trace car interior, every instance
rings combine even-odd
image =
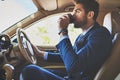
[[[95,78],[95,80],[114,80],[114,78],[118,75],[120,71],[119,67],[120,67],[119,61],[120,53],[119,46],[120,48],[120,31],[119,27],[120,23],[118,22],[120,18],[120,16],[117,16],[120,14],[118,13],[120,10],[118,9],[117,9],[113,11],[109,13],[108,13],[105,15],[103,24],[110,32],[113,36],[113,46],[112,48],[110,57],[108,59],[105,63],[101,68]],[[108,76],[110,77],[107,77]]]
[[[37,10],[36,12],[26,17],[8,28],[0,33],[0,80],[19,80],[19,78],[21,71],[26,65],[31,64],[35,64],[47,69],[51,69],[65,71],[65,68],[63,63],[50,63],[45,61],[39,57],[35,55],[32,47],[31,44],[33,44],[27,33],[24,31],[28,28],[33,24],[42,19],[54,14],[63,13],[67,14],[68,13],[72,13],[72,11],[74,7],[73,0],[31,0],[35,6],[36,6]],[[100,5],[99,15],[98,16],[97,21],[102,25],[108,29],[112,36],[113,41],[113,45],[111,50],[111,54],[110,56],[105,62],[96,75],[94,79],[95,80],[120,80],[120,62],[119,64],[120,56],[120,0],[97,0]],[[53,45],[39,45],[38,43],[37,47],[41,50],[56,52],[57,50],[55,46]],[[4,1],[6,0],[2,0]]]

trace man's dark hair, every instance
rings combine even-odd
[[[99,5],[97,1],[95,0],[74,0],[76,4],[82,4],[84,9],[85,9],[85,12],[88,13],[90,11],[94,11],[94,15],[93,19],[96,20],[97,17],[99,12]]]

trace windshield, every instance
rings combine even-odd
[[[1,30],[0,28],[0,33],[14,24],[28,16],[33,13],[37,11],[37,9],[33,2],[31,1],[33,0],[0,0],[0,26]]]
[[[26,32],[32,43],[36,44],[37,45],[42,45],[51,46],[55,46],[58,42],[59,40],[58,29],[57,25],[58,27],[58,22],[57,22],[60,17],[61,16],[65,14],[69,14],[65,12],[66,13],[60,13],[51,15],[41,19],[34,23],[29,26],[29,28],[26,28],[25,32]],[[68,28],[69,34],[68,32],[69,36],[69,37],[72,43],[73,44],[75,40],[80,33],[82,33],[82,29],[80,28],[74,28],[73,24],[69,24]]]

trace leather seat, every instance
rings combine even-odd
[[[115,80],[116,76],[120,73],[120,9],[118,8],[113,11],[105,15],[103,25],[104,26],[108,29],[113,37],[113,46],[112,48],[110,57],[109,57],[101,68],[98,72],[94,79],[95,80]]]
[[[110,12],[106,14],[104,18],[103,25],[104,26],[108,29],[113,37],[114,37],[115,34],[119,32],[120,32],[120,8],[116,8],[115,10]]]

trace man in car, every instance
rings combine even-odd
[[[70,18],[68,14],[61,16],[58,21],[59,27],[58,25],[59,30],[60,40],[56,47],[58,49],[59,53],[47,52],[39,50],[38,48],[33,45],[34,50],[36,54],[37,55],[41,57],[47,61],[56,62],[63,62],[65,66],[68,78],[62,77],[38,66],[34,65],[29,65],[24,68],[22,72],[22,76],[23,80],[93,80],[96,74],[107,58],[109,56],[111,47],[112,45],[112,41],[111,36],[108,30],[104,27],[99,25],[96,21],[99,11],[99,4],[95,1],[97,0],[74,0],[75,7],[74,8],[72,18],[73,16],[73,23],[75,28],[82,28],[83,32],[83,33],[78,36],[74,44],[74,46],[73,47],[69,38],[68,31],[69,33],[68,29],[67,29],[70,22]]]

